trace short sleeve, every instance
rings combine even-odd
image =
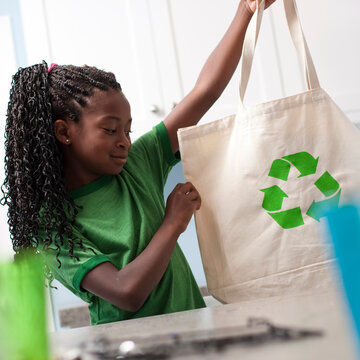
[[[148,132],[135,141],[130,151],[128,161],[124,168],[126,172],[128,170],[130,174],[135,174],[139,177],[148,178],[152,178],[154,183],[158,185],[163,190],[167,177],[173,166],[177,164],[180,160],[179,151],[175,155],[172,151],[170,142],[167,130],[163,122],[161,122]]]
[[[73,251],[73,256],[70,258],[69,251],[69,242],[65,240],[58,255],[53,243],[49,248],[42,247],[40,251],[45,261],[55,278],[85,301],[89,300],[92,295],[83,289],[82,289],[80,285],[85,275],[91,270],[102,263],[106,262],[110,262],[110,259],[99,251],[95,246],[81,235],[77,230],[73,228],[73,234],[77,239]],[[82,247],[79,242],[80,238],[82,242]]]
[[[167,162],[170,166],[173,166],[177,164],[180,160],[180,155],[179,151],[174,154],[172,151],[171,145],[167,130],[163,122],[162,122],[153,128],[156,130],[156,131],[159,137],[164,156]]]

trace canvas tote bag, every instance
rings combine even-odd
[[[255,27],[249,27],[244,44],[240,85],[240,104],[237,114],[216,121],[179,130],[178,135],[185,179],[193,183],[200,193],[202,200],[201,209],[195,213],[195,222],[208,289],[213,296],[224,303],[267,297],[288,295],[311,291],[320,291],[331,285],[329,252],[319,232],[319,227],[325,220],[322,216],[324,209],[329,206],[338,206],[360,188],[360,132],[350,121],[319,85],[317,75],[300,25],[295,0],[284,0],[285,11],[291,36],[306,73],[307,91],[296,95],[245,108],[243,102],[265,3],[258,4]]]

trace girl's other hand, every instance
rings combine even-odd
[[[245,3],[247,8],[252,15],[256,10],[256,0],[245,0]],[[265,0],[265,9],[267,8],[277,0]]]
[[[199,193],[191,183],[188,182],[184,184],[179,183],[170,194],[167,200],[164,219],[164,224],[167,224],[173,227],[173,225],[180,234],[185,231],[192,216],[194,212],[200,208],[201,204],[201,199]]]

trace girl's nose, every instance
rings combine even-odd
[[[116,146],[119,147],[130,148],[131,144],[131,141],[127,135],[123,133],[122,134],[121,133],[117,139]]]

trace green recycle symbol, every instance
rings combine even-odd
[[[262,206],[275,221],[284,229],[289,229],[304,225],[304,222],[300,206],[287,210],[281,211],[283,199],[288,196],[279,186],[275,185],[261,190],[264,194]],[[290,171],[291,165],[295,166],[300,173],[298,178],[317,173],[316,172],[319,156],[316,160],[312,155],[306,152],[301,152],[286,156],[279,159],[273,160],[268,176],[287,181]],[[318,221],[323,217],[324,210],[330,207],[337,207],[339,203],[341,191],[339,183],[332,177],[327,170],[315,181],[314,185],[328,198],[320,201],[313,201],[306,213],[306,215]]]

